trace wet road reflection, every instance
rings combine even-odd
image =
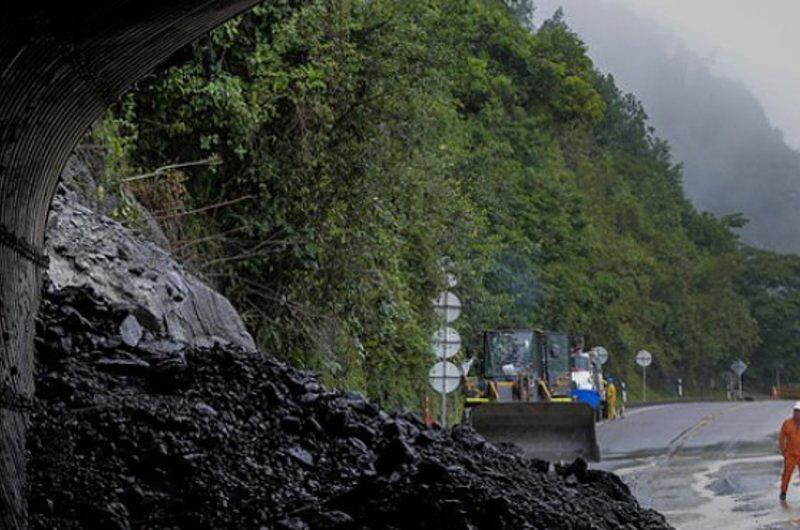
[[[624,419],[598,425],[598,435],[604,461],[596,467],[616,471],[631,488],[643,505],[660,510],[678,529],[775,529],[800,528],[800,480],[796,475],[790,486],[787,501],[782,503],[778,499],[782,460],[777,448],[777,433],[782,421],[790,416],[793,402],[767,401],[735,403],[691,403],[656,406],[632,410]]]

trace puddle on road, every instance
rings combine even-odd
[[[656,509],[663,513],[676,528],[688,530],[707,530],[711,528],[776,530],[787,529],[800,529],[800,484],[796,474],[790,487],[788,503],[781,503],[777,500],[782,459],[771,446],[767,449],[743,454],[732,451],[719,452],[662,455],[605,462],[602,467],[619,474],[644,506]]]

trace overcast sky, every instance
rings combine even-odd
[[[751,90],[763,105],[772,123],[785,134],[787,144],[800,149],[800,104],[797,97],[800,92],[800,0],[605,0],[628,6],[640,15],[653,19],[673,32],[686,43],[686,47],[700,56],[711,60],[715,72],[740,81]],[[537,13],[548,16],[552,13]],[[601,0],[581,0],[591,2]]]

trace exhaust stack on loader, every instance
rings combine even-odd
[[[599,461],[600,457],[595,430],[595,409],[587,403],[576,401],[572,394],[575,386],[571,376],[569,337],[563,333],[547,333],[528,330],[498,330],[484,332],[484,351],[481,377],[468,381],[467,396],[468,413],[472,426],[489,441],[515,443],[531,456],[552,461],[567,461],[579,457],[591,461]]]

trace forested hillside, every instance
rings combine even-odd
[[[771,123],[758,99],[740,82],[715,74],[714,59],[700,57],[689,51],[676,35],[652,20],[639,16],[623,3],[611,0],[538,0],[538,16],[547,16],[563,5],[565,20],[590,45],[590,54],[596,62],[614,74],[618,83],[642,100],[659,135],[670,142],[676,159],[684,165],[684,188],[697,208],[723,215],[741,211],[749,222],[738,231],[744,242],[761,248],[783,252],[800,252],[800,210],[797,206],[800,195],[800,153],[788,145],[781,132]],[[616,31],[607,31],[612,24]]]
[[[529,326],[583,333],[588,345],[603,344],[611,353],[610,372],[623,375],[635,373],[634,354],[643,347],[654,353],[656,382],[682,377],[688,388],[704,388],[737,357],[748,358],[761,339],[748,298],[761,292],[742,290],[741,272],[759,256],[744,257],[731,230],[741,219],[698,213],[683,194],[681,171],[666,145],[648,126],[643,106],[615,86],[612,78],[596,70],[582,41],[557,16],[534,31],[524,23],[531,4],[498,0],[308,1],[266,3],[174,58],[170,71],[148,79],[92,132],[104,160],[104,193],[121,196],[118,216],[135,226],[138,220],[125,205],[135,197],[157,214],[177,255],[230,296],[262,347],[324,374],[335,386],[360,389],[389,406],[419,407],[432,357],[428,343],[435,324],[430,301],[443,286],[442,263],[451,263],[466,310],[457,327],[466,338],[485,328]]]

